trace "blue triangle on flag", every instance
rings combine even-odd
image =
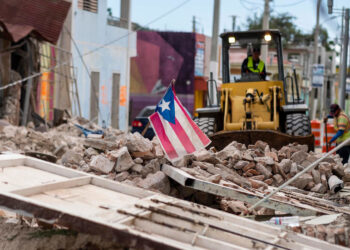
[[[159,113],[165,120],[174,124],[175,124],[175,106],[174,93],[171,87],[169,87],[167,91],[161,100],[158,104],[155,111]]]

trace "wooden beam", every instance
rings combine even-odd
[[[41,193],[57,189],[62,189],[75,187],[89,184],[91,181],[91,177],[87,176],[82,176],[84,177],[80,177],[67,180],[63,181],[59,181],[54,183],[40,185],[32,187],[20,189],[17,189],[10,192],[12,193],[24,196],[30,196]]]
[[[150,191],[136,187],[129,185],[110,180],[92,175],[90,175],[92,179],[91,184],[104,188],[117,192],[119,192],[136,197],[141,198],[145,198],[154,195],[154,193]]]
[[[39,159],[27,156],[24,161],[24,165],[27,166],[35,168],[48,172],[52,173],[69,178],[74,178],[78,177],[87,176],[82,172],[65,167]]]

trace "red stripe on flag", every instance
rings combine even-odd
[[[181,143],[184,147],[187,153],[192,153],[196,150],[194,146],[188,136],[186,132],[183,128],[175,116],[175,124],[172,124],[170,121],[169,123],[177,136]]]
[[[172,144],[169,139],[164,130],[164,127],[158,113],[157,112],[153,114],[148,118],[151,120],[153,129],[154,129],[160,141],[163,148],[167,154],[170,159],[174,159],[178,157],[178,155]]]
[[[175,100],[181,109],[182,111],[185,115],[190,124],[193,128],[197,135],[200,139],[203,145],[206,146],[211,142],[209,139],[199,128],[189,116],[187,112],[182,105],[178,99],[176,95],[174,99],[176,99]]]

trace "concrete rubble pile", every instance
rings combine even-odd
[[[258,140],[255,145],[249,145],[248,148],[244,145],[236,142],[232,142],[222,150],[218,152],[213,148],[209,150],[203,150],[195,154],[185,162],[180,162],[181,169],[194,176],[201,179],[225,185],[225,182],[232,182],[242,187],[246,187],[261,190],[265,190],[269,186],[279,186],[315,161],[322,157],[321,153],[308,152],[308,149],[306,145],[291,144],[283,147],[279,150],[271,149],[267,143]],[[342,164],[338,155],[333,155],[322,160],[313,170],[305,173],[295,180],[291,185],[299,189],[324,194],[328,192],[334,193],[340,190],[344,186],[343,179],[347,180],[350,168]]]
[[[80,124],[90,129],[101,129],[83,118],[75,118],[66,123],[42,133],[35,131],[32,124],[27,127],[17,127],[4,123],[0,127],[0,151],[8,151],[22,153],[34,151],[55,156],[58,164],[87,172],[92,172],[120,182],[124,182],[145,188],[160,190],[166,194],[170,193],[169,179],[159,170],[162,164],[167,163],[179,168],[196,178],[228,186],[231,185],[263,191],[269,186],[279,186],[302,170],[310,164],[320,158],[322,154],[308,152],[307,145],[292,145],[284,146],[279,151],[269,147],[267,143],[259,141],[254,145],[246,146],[237,142],[233,142],[217,153],[214,147],[209,150],[204,149],[173,164],[167,160],[156,137],[151,141],[138,134],[125,133],[116,129],[106,129],[104,139],[84,138],[80,129],[73,124]],[[333,155],[320,162],[317,167],[298,178],[292,185],[299,189],[321,194],[334,193],[343,187],[343,181],[350,181],[350,167],[344,166],[338,155]],[[174,195],[179,190],[173,190]]]
[[[215,148],[205,149],[188,156],[175,163],[170,163],[166,158],[156,137],[151,141],[138,134],[125,133],[116,129],[105,129],[104,138],[85,138],[80,130],[73,124],[79,124],[88,129],[96,130],[101,128],[82,118],[72,118],[66,123],[43,132],[36,131],[32,123],[26,127],[15,127],[0,119],[0,152],[8,151],[20,153],[36,152],[53,156],[57,159],[57,163],[74,169],[99,175],[109,179],[143,188],[161,192],[165,194],[219,208],[225,211],[237,214],[247,214],[249,205],[241,201],[226,198],[218,197],[184,187],[167,177],[161,170],[161,166],[166,163],[174,166],[199,179],[229,187],[239,188],[249,190],[255,190],[261,193],[268,192],[270,186],[279,186],[323,155],[308,151],[307,146],[291,144],[278,150],[269,147],[267,143],[259,141],[252,145],[246,146],[237,142],[233,142],[220,151],[216,151]],[[321,198],[328,198],[344,187],[344,182],[350,182],[350,166],[343,165],[338,155],[333,155],[320,162],[316,168],[304,174],[291,184],[298,190],[316,195]],[[272,209],[260,208],[253,212],[254,215],[279,215]],[[306,227],[299,230],[306,234],[311,230]],[[350,201],[345,200],[344,204]]]

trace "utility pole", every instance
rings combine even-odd
[[[318,47],[319,27],[319,16],[320,12],[321,0],[317,0],[316,19],[316,23],[314,35],[314,49],[313,60],[313,64],[318,64]],[[318,97],[320,96],[319,89],[315,88],[312,87],[310,102],[309,104],[311,104],[311,118],[314,119],[315,119],[318,106]]]
[[[347,66],[348,49],[349,35],[349,9],[345,9],[345,18],[344,33],[343,40],[342,53],[340,73],[340,78],[339,99],[339,104],[342,109],[345,110],[345,102],[346,86]]]
[[[317,64],[318,62],[318,47],[319,29],[319,20],[320,10],[321,0],[317,0],[317,6],[316,19],[316,23],[314,35],[314,64]]]
[[[234,15],[230,16],[232,17],[232,32],[235,31],[236,21],[236,17],[238,17]]]
[[[263,30],[265,30],[269,29],[269,11],[270,13],[269,4],[270,0],[265,0],[264,9],[263,18],[263,22],[262,26]],[[268,45],[266,44],[261,46],[261,53],[262,59],[266,64],[267,60],[268,50]]]
[[[120,16],[123,21],[126,22],[126,28],[128,29],[127,44],[126,56],[125,77],[125,82],[124,86],[121,86],[121,88],[126,88],[126,91],[120,91],[121,94],[125,94],[125,120],[123,119],[119,119],[119,121],[125,122],[119,128],[124,131],[128,131],[129,123],[129,108],[130,86],[130,53],[131,41],[130,36],[132,31],[131,30],[131,0],[121,0]],[[119,109],[122,110],[122,107]]]
[[[195,33],[196,31],[196,18],[197,17],[193,16],[192,23],[192,32]]]
[[[220,4],[220,0],[214,0],[213,25],[212,28],[211,53],[210,58],[210,70],[213,74],[213,78],[216,82],[218,78],[218,60],[217,62],[218,54],[218,50],[219,24]],[[217,96],[217,90],[214,90],[215,93],[212,93],[211,92],[212,96]],[[218,105],[218,101],[216,97],[213,105]]]

